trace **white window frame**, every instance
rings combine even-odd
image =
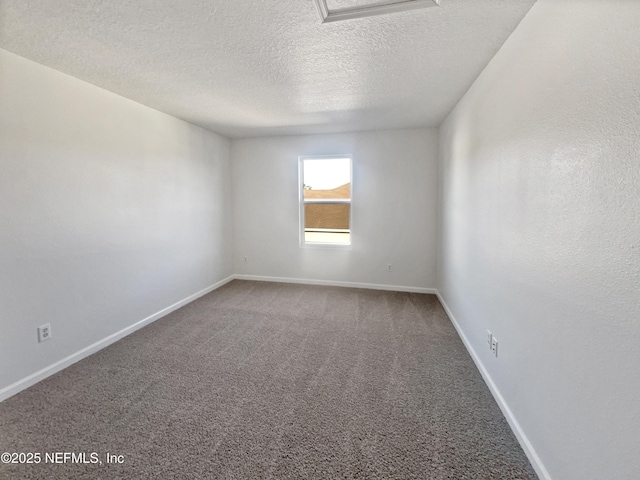
[[[299,189],[299,241],[300,247],[308,247],[351,248],[353,241],[353,160],[352,154],[337,154],[335,155],[311,155],[298,157]],[[304,160],[340,159],[349,158],[350,186],[350,199],[304,199]],[[322,204],[320,203],[339,204],[349,204],[349,243],[337,243],[311,242],[305,241],[305,204]]]

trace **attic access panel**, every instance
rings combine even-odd
[[[386,0],[382,1],[362,0],[313,0],[316,4],[323,23],[386,14],[415,9],[419,9],[436,6],[439,6],[440,0]]]

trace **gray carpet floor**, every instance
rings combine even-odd
[[[19,465],[0,464],[0,478],[210,478],[233,479],[533,479],[537,477],[436,297],[432,295],[328,287],[241,281],[236,280],[201,298],[0,404],[0,452],[41,452],[41,464]],[[100,463],[45,464],[45,452],[85,452],[88,463],[97,453]],[[106,454],[123,455],[123,463],[106,463]]]

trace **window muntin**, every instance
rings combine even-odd
[[[314,244],[319,245],[351,245],[351,188],[352,178],[351,157],[347,155],[312,157],[300,157],[300,237],[302,245]]]

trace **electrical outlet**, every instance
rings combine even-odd
[[[487,340],[488,348],[491,349],[492,347],[492,341],[493,337],[491,332],[488,329],[487,332]]]
[[[387,264],[387,271],[391,272],[392,270],[392,264]]]
[[[243,262],[246,263],[248,263],[248,257],[246,256],[243,257]]]
[[[38,342],[41,343],[51,338],[52,333],[50,324],[45,324],[43,325],[42,325],[37,328],[38,336]]]
[[[491,349],[495,356],[496,357],[498,357],[498,340],[493,336],[492,338]]]

